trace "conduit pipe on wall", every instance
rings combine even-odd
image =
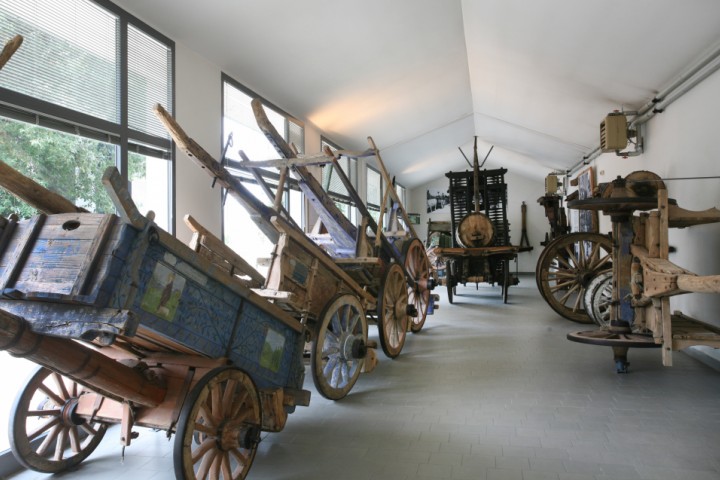
[[[720,68],[720,45],[714,48],[709,54],[703,57],[692,65],[667,86],[657,93],[653,99],[641,107],[630,121],[627,127],[640,127],[658,113],[662,112],[671,104],[715,72]],[[585,156],[568,171],[568,175],[572,175],[581,167],[588,164],[602,153],[600,145]]]

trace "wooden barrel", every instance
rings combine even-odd
[[[478,212],[472,212],[468,214],[459,222],[456,233],[456,240],[461,247],[468,248],[484,247],[492,244],[495,234],[494,227],[491,221],[485,214]]]

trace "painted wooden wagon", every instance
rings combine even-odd
[[[309,405],[310,392],[303,390],[305,326],[166,232],[137,211],[115,168],[110,168],[103,178],[121,215],[78,212],[73,207],[56,209],[67,213],[41,214],[28,220],[0,217],[0,348],[41,365],[18,396],[10,422],[10,440],[13,452],[22,465],[41,472],[61,472],[79,464],[96,448],[110,424],[119,424],[123,448],[136,438],[135,425],[175,433],[173,455],[176,478],[242,479],[247,475],[263,431],[280,431],[297,405]]]
[[[249,167],[276,165],[281,169],[280,182],[281,186],[289,171],[297,178],[299,186],[319,217],[319,221],[310,237],[335,259],[336,263],[362,287],[377,299],[376,308],[367,311],[378,324],[381,347],[388,357],[394,358],[400,355],[408,329],[416,334],[422,329],[428,313],[433,313],[436,297],[430,293],[434,286],[430,265],[423,245],[415,232],[372,138],[368,137],[370,148],[364,152],[332,151],[327,147],[321,155],[298,159],[297,153],[281,136],[269,120],[259,99],[254,99],[251,103],[258,126],[282,158],[278,161],[244,163]],[[354,158],[375,157],[386,186],[377,222],[373,217],[350,180],[339,165],[339,156]],[[307,164],[329,164],[346,189],[350,198],[360,214],[360,221],[357,227],[344,215],[308,169]]]
[[[159,104],[155,111],[179,147],[249,212],[253,220],[274,245],[267,278],[263,279],[247,265],[240,265],[236,262],[218,261],[215,255],[224,249],[221,241],[190,223],[191,228],[199,235],[199,241],[194,242],[199,253],[212,259],[215,265],[227,272],[234,269],[257,281],[252,285],[254,294],[263,298],[306,327],[307,340],[309,345],[312,376],[319,393],[327,398],[335,400],[342,398],[352,389],[362,371],[371,371],[376,361],[368,335],[366,311],[375,309],[377,300],[358,283],[326,253],[299,229],[278,202],[275,208],[266,205],[249,192],[244,185],[189,136],[182,128]],[[406,316],[407,294],[404,289],[386,290],[381,300],[391,317]],[[397,269],[391,269],[387,275],[398,275]]]

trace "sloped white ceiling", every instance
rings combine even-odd
[[[118,4],[175,40],[219,65],[223,71],[296,117],[313,123],[329,138],[348,149],[365,149],[367,136],[373,137],[389,170],[408,188],[442,176],[447,171],[468,168],[457,147],[471,156],[473,135],[479,136],[478,151],[481,157],[495,145],[486,167],[504,166],[516,173],[541,178],[554,169],[566,170],[599,145],[598,126],[604,116],[615,109],[635,110],[647,102],[687,66],[720,41],[720,2],[713,0],[316,0],[216,0],[200,3],[195,0],[115,0]]]

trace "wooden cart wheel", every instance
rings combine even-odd
[[[9,424],[10,442],[12,450],[19,463],[30,469],[46,473],[59,473],[80,463],[92,453],[101,441],[107,429],[107,425],[99,422],[89,422],[75,413],[80,396],[90,392],[77,383],[41,366],[30,378],[26,386],[16,398]]]
[[[410,328],[413,333],[419,332],[422,328],[425,322],[430,299],[430,288],[431,284],[430,275],[431,266],[424,247],[422,243],[419,239],[415,238],[403,245],[403,255],[405,259],[405,270],[408,274],[415,282],[415,287],[408,287],[408,299],[410,304],[415,306],[418,315],[410,317]]]
[[[573,233],[557,238],[547,245],[538,263],[536,274],[537,281],[542,295],[551,308],[567,319],[580,323],[593,323],[584,307],[583,300],[585,290],[589,283],[595,276],[612,268],[611,241],[609,237],[593,233]]]
[[[366,317],[361,304],[356,296],[349,294],[339,294],[324,309],[321,314],[317,337],[313,345],[311,359],[313,380],[318,391],[323,397],[333,400],[341,399],[352,389],[357,380],[363,366],[368,334],[368,326]]]
[[[610,314],[612,302],[612,281],[613,277],[612,272],[608,271],[596,276],[587,286],[584,298],[584,306],[586,311],[595,323],[601,327],[606,328],[610,326]]]
[[[396,358],[403,348],[408,327],[408,316],[407,312],[408,302],[408,290],[403,270],[399,264],[392,264],[386,273],[379,292],[377,308],[378,316],[378,329],[381,346],[386,356],[390,358]]]
[[[509,268],[509,260],[503,260],[503,280],[502,291],[503,303],[507,304],[508,300],[508,291],[510,284],[510,277],[511,277]]]
[[[447,290],[448,300],[449,304],[453,304],[453,297],[455,293],[455,277],[453,269],[454,269],[454,262],[449,259],[446,263],[446,271],[445,282]]]
[[[260,438],[262,419],[261,405],[256,387],[250,376],[243,371],[233,367],[221,367],[211,371],[199,380],[186,399],[181,410],[174,443],[173,458],[176,478],[186,480],[236,480],[245,478],[252,464]]]

